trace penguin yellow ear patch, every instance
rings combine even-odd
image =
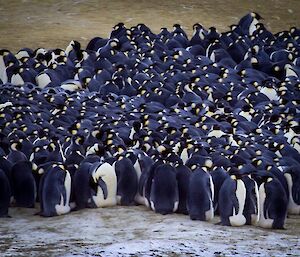
[[[193,171],[197,169],[197,164],[196,166],[195,164],[191,166],[191,170]]]
[[[65,170],[65,169],[64,165],[61,164],[57,166],[63,170]]]

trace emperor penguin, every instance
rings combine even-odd
[[[260,171],[255,174],[255,177],[258,182],[259,186],[259,206],[260,212],[259,217],[258,226],[265,228],[284,229],[285,220],[287,216],[288,200],[286,193],[282,185],[277,178],[273,177],[273,175],[269,173]]]
[[[224,181],[219,192],[219,211],[222,225],[233,226],[242,226],[246,224],[246,218],[244,215],[244,210],[246,198],[246,188],[244,183],[242,179],[235,174],[233,174]]]
[[[63,165],[58,163],[53,163],[44,173],[41,179],[40,184],[39,190],[40,194],[40,215],[46,217],[50,217],[64,214],[69,213],[71,209],[70,205],[71,187],[71,176],[69,172]]]
[[[295,166],[293,166],[289,168],[284,172],[284,176],[287,182],[288,186],[288,199],[289,197],[288,204],[288,213],[290,214],[294,214],[299,215],[300,213],[300,171],[299,167]]]
[[[258,24],[260,19],[262,19],[262,17],[258,14],[254,12],[252,12],[248,14],[241,18],[238,24],[238,25],[242,30],[245,35],[247,35],[251,36],[256,30],[256,24]]]
[[[13,194],[15,201],[15,205],[19,207],[33,208],[35,203],[36,195],[37,192],[36,185],[34,177],[32,173],[32,164],[28,161],[22,161],[15,163],[12,167],[11,171],[13,188]]]
[[[175,164],[176,173],[176,177],[178,185],[179,201],[178,210],[177,208],[177,213],[180,213],[188,215],[187,205],[187,201],[189,185],[189,180],[191,173],[191,169],[186,166],[182,164],[177,164],[176,166]]]
[[[84,208],[93,207],[91,203],[92,192],[92,188],[90,187],[91,173],[91,169],[93,165],[89,160],[86,160],[82,161],[78,169],[75,173],[73,179],[73,188],[74,198],[76,206],[76,210],[79,210]]]
[[[257,225],[259,221],[260,210],[259,201],[259,194],[258,187],[256,181],[250,176],[252,175],[246,175],[242,177],[242,179],[246,188],[246,195],[245,206],[243,214],[245,216],[247,225]]]
[[[129,158],[121,156],[120,156],[116,162],[115,165],[115,172],[117,176],[117,200],[118,204],[123,205],[131,205],[134,203],[134,199],[137,193],[138,189],[138,177],[135,169],[133,164],[132,163]]]
[[[176,212],[178,205],[179,198],[178,191],[178,184],[176,178],[176,171],[171,165],[167,164],[163,164],[156,167],[152,181],[150,197],[150,201],[151,209],[157,213],[164,215],[169,214]]]
[[[117,203],[117,178],[114,165],[115,164],[111,165],[111,164],[107,162],[102,162],[104,163],[96,163],[95,166],[92,171],[92,175],[90,184],[94,186],[95,187],[95,191],[93,195],[92,196],[92,200],[96,207],[102,207],[115,206]]]
[[[190,174],[189,183],[187,202],[187,208],[191,219],[194,220],[209,221],[213,219],[214,215],[213,198],[214,200],[214,190],[213,181],[211,175],[207,172],[202,169],[203,168],[192,167],[192,173]]]

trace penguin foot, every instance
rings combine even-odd
[[[221,221],[216,223],[213,225],[224,226]]]

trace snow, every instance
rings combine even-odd
[[[153,212],[142,206],[128,207],[118,207],[87,209],[56,217],[48,218],[32,215],[38,210],[17,208],[10,209],[10,214],[13,218],[1,219],[0,228],[0,248],[1,256],[49,256],[62,256],[66,257],[81,256],[204,256],[280,256],[284,255],[295,256],[300,256],[300,221],[299,216],[291,216],[288,220],[285,230],[273,230],[261,229],[253,226],[233,227],[228,227],[217,225],[219,218],[215,218],[211,223],[190,220],[188,216],[176,214],[162,216]]]

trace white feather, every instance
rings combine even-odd
[[[36,78],[36,82],[39,88],[43,89],[44,88],[50,83],[51,83],[51,80],[48,74],[46,73],[43,73],[39,74]]]
[[[11,78],[11,83],[14,85],[23,85],[24,83],[24,81],[20,74],[13,74]]]

